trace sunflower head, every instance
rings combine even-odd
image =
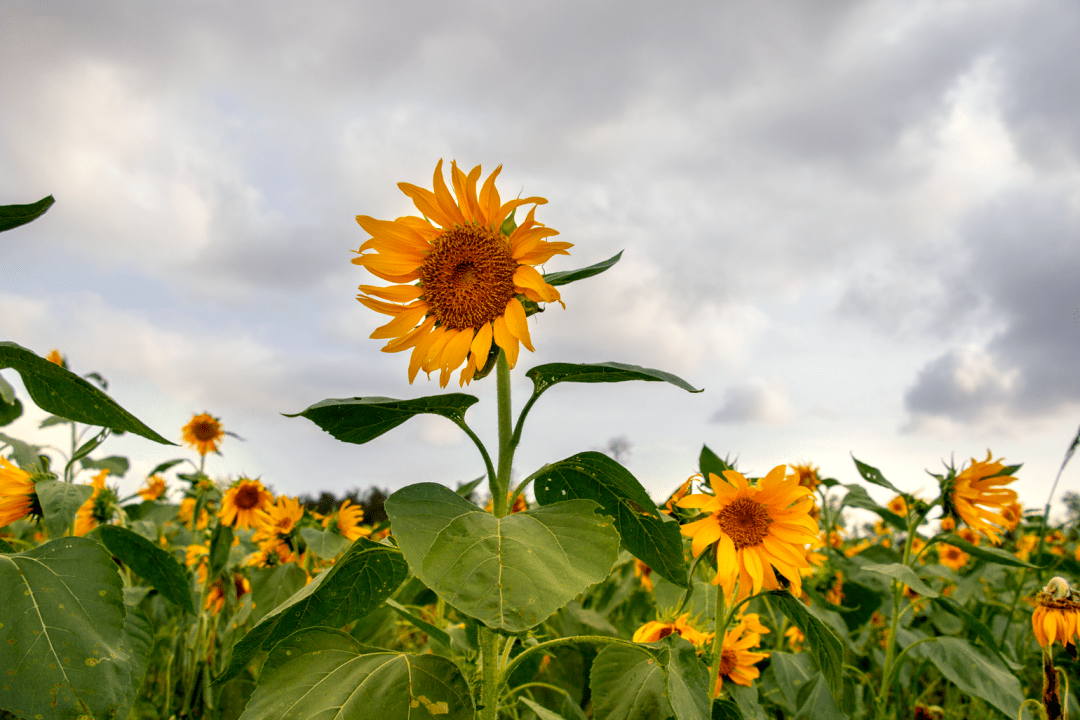
[[[494,183],[502,167],[496,169],[476,191],[482,170],[479,165],[467,174],[451,163],[452,194],[445,181],[441,159],[435,169],[432,191],[403,182],[398,185],[424,217],[409,216],[386,222],[362,215],[355,219],[372,237],[361,246],[353,263],[367,268],[376,277],[397,284],[386,287],[360,285],[357,299],[369,308],[394,319],[372,332],[371,338],[389,340],[383,352],[412,351],[409,370],[410,384],[421,369],[428,373],[440,371],[440,385],[445,388],[452,373],[464,364],[459,378],[462,386],[491,368],[489,361],[501,347],[511,368],[516,364],[520,344],[533,351],[526,316],[540,310],[539,303],[562,302],[558,291],[534,268],[557,254],[566,254],[571,244],[544,240],[559,233],[534,220],[535,207],[547,201],[540,196],[502,202]],[[533,205],[520,226],[513,221],[514,211],[522,205]]]
[[[1073,589],[1065,578],[1058,576],[1053,578],[1033,599],[1035,610],[1032,618],[1033,632],[1041,647],[1048,649],[1055,642],[1065,645],[1074,644],[1076,638],[1080,638],[1080,590]]]
[[[760,645],[761,634],[769,632],[759,621],[756,614],[746,614],[736,626],[729,630],[724,635],[715,688],[715,696],[719,695],[725,678],[737,684],[749,687],[760,674],[756,664],[770,655],[770,654],[750,651]]]
[[[119,507],[119,499],[115,490],[106,486],[105,481],[109,473],[109,469],[102,469],[92,480],[93,491],[91,497],[78,509],[75,520],[74,532],[75,536],[82,536],[99,525],[110,522]]]
[[[954,570],[958,571],[968,563],[970,556],[958,547],[941,542],[938,546],[939,563]]]
[[[166,484],[164,479],[159,475],[154,475],[146,479],[146,484],[137,491],[144,501],[152,501],[157,500],[164,496],[166,489]]]
[[[371,535],[371,528],[360,525],[364,518],[364,512],[362,506],[353,504],[351,500],[346,499],[342,504],[337,513],[335,528],[340,534],[350,541],[354,541],[361,537],[365,537]]]
[[[799,484],[810,489],[812,491],[816,491],[817,486],[821,483],[818,473],[819,468],[809,463],[802,464],[795,464],[791,466],[792,470],[799,480]]]
[[[943,479],[942,484],[944,509],[947,516],[960,519],[968,526],[988,538],[995,544],[1001,544],[999,534],[1009,527],[1010,520],[1006,517],[1004,511],[1018,501],[1016,491],[1004,486],[1016,480],[1011,474],[1020,466],[1007,467],[999,460],[993,460],[989,449],[986,460],[980,461],[973,458],[970,465],[961,471]]]
[[[235,527],[239,529],[247,529],[257,524],[257,519],[259,511],[266,512],[274,505],[274,496],[256,479],[239,478],[225,493],[222,499],[222,506],[218,516],[223,524]]]
[[[219,452],[220,443],[225,434],[220,420],[206,413],[202,413],[193,416],[189,423],[182,428],[183,441],[202,455]]]
[[[40,501],[35,491],[35,477],[30,473],[16,466],[4,458],[0,456],[0,528],[4,527],[23,517],[30,516],[41,517],[43,513]]]

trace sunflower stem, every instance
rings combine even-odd
[[[726,599],[723,584],[719,582],[716,586],[716,596],[714,620],[714,638],[709,669],[710,677],[709,684],[710,698],[715,699],[718,695],[719,675],[724,639],[729,619],[726,606]]]
[[[481,683],[480,720],[496,720],[498,712],[498,702],[500,681],[498,664],[499,656],[498,647],[499,637],[496,632],[482,625],[480,629],[481,663]]]
[[[504,351],[500,349],[496,366],[499,448],[497,477],[489,483],[493,504],[493,513],[498,519],[507,515],[507,498],[509,487],[513,453],[512,442],[511,393],[510,370]]]

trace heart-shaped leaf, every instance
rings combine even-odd
[[[620,539],[610,520],[595,513],[598,505],[592,501],[576,500],[535,508],[499,519],[481,510],[446,487],[431,482],[407,486],[388,497],[385,505],[394,534],[412,571],[451,606],[495,629],[518,633],[536,626],[591,585],[605,580],[617,559]]]
[[[692,645],[676,634],[655,643],[639,647],[609,645],[597,654],[591,669],[590,685],[593,695],[594,717],[598,720],[663,720],[674,717],[680,720],[709,720],[711,716],[711,703],[708,696],[708,672]]]
[[[673,583],[685,588],[687,584],[687,570],[678,523],[666,519],[636,478],[620,464],[606,455],[596,452],[585,452],[547,466],[535,481],[534,489],[537,501],[544,506],[567,500],[582,499],[595,501],[612,517],[625,547],[649,567]]]
[[[305,417],[338,440],[358,444],[364,444],[400,425],[416,415],[431,414],[442,416],[457,422],[462,422],[467,408],[479,401],[475,396],[459,393],[440,395],[404,400],[381,397],[330,399],[319,402],[296,414],[283,414],[287,417]]]

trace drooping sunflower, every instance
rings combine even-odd
[[[1080,637],[1080,593],[1072,589],[1064,578],[1059,576],[1054,578],[1033,598],[1036,608],[1032,617],[1032,625],[1034,634],[1041,647],[1048,649],[1055,641],[1063,645],[1074,644]]]
[[[632,638],[632,642],[643,643],[656,642],[663,638],[673,634],[678,634],[699,649],[705,647],[713,638],[713,633],[704,633],[697,630],[689,624],[690,613],[685,613],[671,622],[651,621],[641,626],[634,634]]]
[[[1007,469],[1001,461],[993,461],[989,449],[986,460],[978,461],[973,458],[970,466],[959,473],[952,481],[947,503],[968,526],[986,536],[995,544],[1000,544],[1001,540],[998,534],[1008,527],[1009,521],[1002,512],[1018,500],[1016,491],[1003,487],[1016,479],[1008,474],[1004,474]]]
[[[372,332],[371,338],[390,340],[382,349],[385,353],[412,349],[409,371],[410,384],[420,369],[429,373],[440,370],[440,386],[446,387],[452,372],[462,365],[459,384],[466,385],[487,362],[492,343],[503,349],[510,368],[516,364],[520,344],[533,351],[524,303],[561,302],[559,293],[535,268],[557,254],[566,254],[572,243],[544,241],[558,232],[534,220],[535,207],[548,201],[538,196],[502,202],[494,183],[502,166],[490,174],[477,194],[481,166],[466,174],[452,162],[451,173],[453,196],[445,182],[441,159],[434,170],[433,192],[404,182],[398,185],[424,217],[407,216],[388,222],[359,214],[355,220],[373,237],[361,245],[352,263],[366,267],[374,276],[396,284],[388,287],[361,285],[358,300],[374,311],[392,316],[393,320]],[[512,230],[504,223],[517,207],[533,204],[524,221]]]
[[[737,684],[749,687],[760,674],[756,664],[770,655],[767,653],[751,652],[751,648],[760,646],[761,634],[769,632],[759,621],[755,614],[748,614],[734,627],[726,632],[723,641],[714,696],[719,696],[725,677]]]
[[[182,429],[183,441],[202,455],[218,452],[221,441],[225,434],[220,420],[206,413],[193,415],[191,420]]]
[[[258,511],[266,512],[274,503],[274,496],[256,479],[239,478],[225,493],[222,499],[222,506],[218,516],[223,524],[235,527],[239,529],[247,529],[256,524]]]
[[[809,513],[816,506],[809,488],[800,485],[797,476],[785,477],[787,466],[779,465],[753,486],[735,470],[723,471],[724,480],[710,473],[709,481],[715,495],[701,494],[689,495],[677,502],[680,507],[700,509],[707,516],[681,526],[681,533],[692,538],[692,552],[695,557],[716,543],[717,573],[712,584],[722,584],[726,595],[731,599],[738,583],[738,600],[766,589],[781,588],[774,569],[786,578],[796,596],[801,595],[801,569],[809,566],[806,546],[817,541],[820,529]]]
[[[0,529],[30,514],[41,515],[41,508],[35,490],[35,483],[31,475],[0,456]]]

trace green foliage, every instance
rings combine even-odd
[[[634,381],[666,382],[693,393],[702,392],[676,376],[663,371],[633,365],[611,362],[593,364],[551,363],[534,367],[526,372],[526,376],[533,381],[535,395],[558,383],[610,383]]]
[[[478,401],[476,397],[460,393],[449,394],[405,400],[377,397],[324,400],[296,414],[285,414],[286,417],[305,417],[340,441],[363,445],[418,415],[432,413],[462,423],[467,409]]]
[[[165,598],[191,613],[195,612],[188,574],[174,557],[154,543],[139,535],[125,528],[109,525],[102,525],[94,530],[105,546],[119,561],[132,569],[135,573],[149,582],[152,587],[162,594]]]
[[[665,720],[672,717],[681,720],[707,720],[712,717],[706,686],[708,670],[697,657],[692,646],[676,635],[649,646],[632,647],[623,645],[609,645],[599,652],[592,666],[590,682],[596,720]]]
[[[38,218],[46,212],[55,203],[54,196],[50,195],[32,204],[0,206],[0,233],[28,223]]]
[[[35,488],[44,513],[44,521],[51,535],[55,537],[62,537],[71,526],[78,510],[92,496],[93,488],[87,485],[78,485],[50,480],[37,482]]]
[[[844,652],[842,643],[830,627],[809,612],[801,603],[786,592],[773,592],[768,595],[770,601],[777,604],[781,612],[799,628],[805,637],[807,645],[818,668],[823,674],[833,698],[839,702],[842,695],[842,672]]]
[[[498,518],[485,512],[447,488],[433,483],[419,483],[395,492],[385,503],[395,535],[413,572],[449,604],[490,627],[519,633],[540,623],[582,591],[607,577],[617,558],[619,535],[607,518],[596,516],[597,503],[577,499]]]
[[[549,285],[556,286],[564,285],[594,276],[606,271],[612,267],[621,259],[622,250],[614,256],[606,260],[587,267],[569,271],[562,271],[543,274],[544,281]]]

